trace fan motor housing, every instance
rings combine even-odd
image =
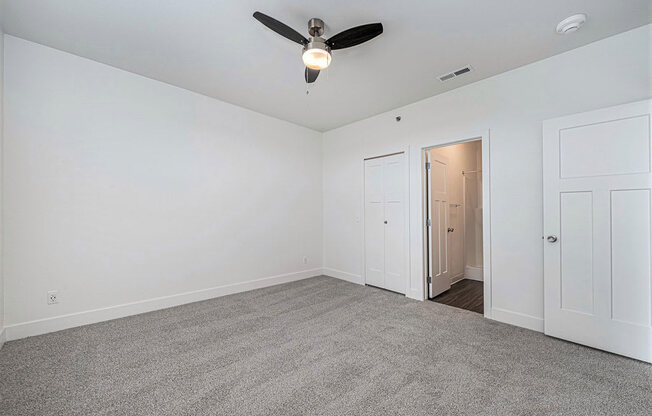
[[[331,49],[325,42],[325,39],[324,39],[320,37],[314,37],[303,47],[303,52],[305,52],[311,49],[319,49],[327,51],[330,55]]]
[[[308,24],[309,34],[314,37],[320,37],[324,32],[324,28],[325,26],[324,21],[318,18],[313,18],[309,20]]]

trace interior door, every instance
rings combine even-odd
[[[430,222],[430,261],[431,282],[429,286],[429,297],[434,297],[450,289],[449,258],[449,240],[448,236],[449,220],[448,173],[449,162],[447,158],[433,150],[429,150],[429,167],[428,171],[429,176]]]
[[[652,362],[652,284],[651,279],[652,193],[650,119],[652,100],[629,104],[556,119],[544,122],[544,228],[546,235],[544,251],[544,313],[546,334],[646,361]]]
[[[405,294],[407,286],[406,261],[406,237],[405,233],[406,221],[405,205],[406,193],[406,175],[404,161],[404,153],[365,160],[365,283],[374,286]]]
[[[405,273],[405,221],[404,205],[405,191],[405,172],[403,163],[404,157],[402,153],[382,158],[384,163],[384,205],[385,219],[384,223],[385,229],[385,289],[405,294],[407,284],[407,277]]]
[[[384,238],[385,230],[384,223],[385,217],[383,176],[384,164],[382,158],[365,160],[365,211],[364,216],[365,238],[365,283],[375,286],[384,287],[385,283],[385,247]]]

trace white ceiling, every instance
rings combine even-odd
[[[88,58],[321,131],[327,130],[395,108],[580,46],[652,22],[651,0],[410,0],[130,0],[3,0],[2,21],[6,33]],[[353,26],[376,21],[384,23],[384,33],[370,42],[350,49],[335,51],[332,64],[310,88],[310,94],[306,95],[300,46],[276,34],[252,18],[256,9],[280,20],[307,36],[307,19],[318,16],[326,22],[325,38]],[[565,17],[580,12],[588,14],[588,21],[581,31],[565,36],[556,35],[555,26]],[[436,76],[470,64],[474,71],[458,79],[441,84]]]

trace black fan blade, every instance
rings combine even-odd
[[[279,21],[260,12],[256,11],[253,15],[253,17],[272,30],[288,39],[300,44],[304,45],[308,43],[308,40],[298,32],[290,27]]]
[[[358,45],[367,41],[383,33],[383,27],[381,23],[371,23],[348,29],[335,35],[326,41],[326,42],[333,50],[346,48]]]
[[[321,70],[317,70],[306,67],[305,70],[305,77],[306,83],[314,83],[317,78]]]

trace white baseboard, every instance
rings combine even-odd
[[[451,278],[451,285],[452,285],[461,281],[462,280],[463,280],[466,278],[464,273],[461,273]]]
[[[483,281],[483,268],[479,267],[465,266],[464,278],[471,280],[479,281]]]
[[[544,328],[544,320],[533,316],[497,308],[492,308],[491,311],[492,314],[491,319],[505,323],[521,327],[535,331],[543,332]]]
[[[317,276],[323,273],[321,268],[279,275],[243,282],[220,286],[124,304],[37,320],[10,325],[4,328],[4,335],[7,341],[28,337],[99,322],[125,317],[209,299],[295,281]]]
[[[0,349],[2,348],[6,340],[6,332],[4,326],[1,330],[0,328]]]
[[[347,281],[353,283],[363,285],[362,276],[342,271],[330,268],[323,268],[323,274],[332,277]]]

